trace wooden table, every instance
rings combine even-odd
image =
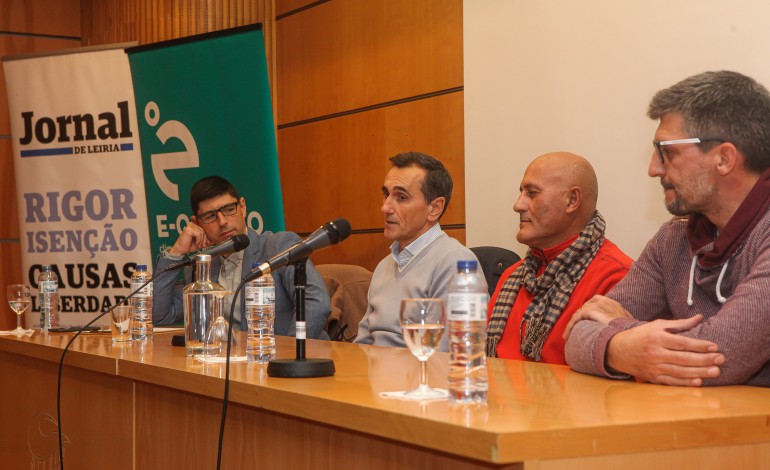
[[[489,360],[490,392],[487,406],[453,406],[444,401],[418,403],[382,398],[378,393],[416,387],[418,375],[418,361],[404,349],[371,347],[332,342],[308,341],[307,356],[333,358],[337,371],[334,377],[307,379],[280,379],[268,377],[264,366],[242,363],[231,365],[231,385],[222,468],[357,468],[369,469],[390,468],[528,468],[654,469],[665,468],[770,468],[770,390],[743,386],[702,389],[691,389],[612,381],[578,374],[565,367],[504,360]],[[170,346],[170,335],[160,333],[152,343],[113,346],[109,336],[91,334],[77,339],[66,359],[62,387],[65,464],[70,469],[214,469],[223,389],[224,366],[201,363],[185,356],[184,349]],[[56,371],[60,354],[70,335],[35,333],[31,338],[0,337],[0,468],[58,468],[56,421]],[[437,353],[429,362],[429,384],[446,388],[447,355]],[[294,357],[294,339],[278,337],[279,358]]]

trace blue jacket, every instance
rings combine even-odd
[[[153,323],[158,326],[175,324],[183,321],[183,288],[192,281],[192,269],[188,267],[183,270],[183,277],[176,273],[168,273],[158,277],[153,283],[154,294],[153,303]],[[324,281],[309,259],[307,265],[307,280],[305,310],[307,333],[308,338],[329,339],[324,328],[330,313],[330,302]],[[299,236],[292,232],[265,232],[260,234],[247,227],[250,244],[244,251],[242,274],[246,276],[254,263],[262,263],[301,240]],[[276,313],[274,330],[276,335],[295,336],[294,275],[294,266],[289,266],[272,272],[275,283]],[[217,283],[221,265],[222,257],[215,257],[211,264],[211,280]],[[159,255],[155,268],[156,273],[177,261]],[[245,318],[245,306],[242,291],[238,298],[241,310],[241,318]],[[245,325],[236,324],[233,326],[245,330]]]

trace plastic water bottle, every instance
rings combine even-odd
[[[450,285],[447,301],[448,307],[449,345],[450,358],[449,369],[449,396],[451,401],[463,403],[485,403],[488,391],[485,346],[486,338],[488,291],[487,283],[481,274],[477,272],[478,266],[477,261],[457,261],[458,270]]]
[[[42,268],[38,278],[40,313],[40,324],[41,330],[46,331],[50,328],[59,326],[58,303],[58,277],[52,269],[52,265],[47,265]]]
[[[274,334],[275,302],[275,287],[272,275],[268,274],[249,282],[245,288],[245,311],[247,323],[247,342],[246,347],[248,362],[265,363],[275,358],[276,352]],[[260,265],[255,263],[252,268],[256,268]]]
[[[131,335],[133,340],[153,340],[153,335],[152,314],[153,292],[153,284],[149,283],[129,299],[130,305],[133,309],[133,314],[131,326]],[[137,265],[131,278],[130,285],[131,291],[134,292],[152,277],[151,272],[147,270],[147,265]]]

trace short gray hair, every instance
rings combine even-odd
[[[736,72],[728,71],[708,71],[687,78],[668,88],[658,91],[650,102],[647,114],[651,119],[656,120],[667,114],[677,112],[683,116],[685,130],[692,137],[710,137],[722,139],[733,144],[744,155],[746,168],[759,174],[770,167],[770,94],[766,88],[751,78]],[[699,144],[704,152],[713,147],[715,142]]]

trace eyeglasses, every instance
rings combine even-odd
[[[205,212],[198,215],[196,217],[201,223],[208,224],[214,222],[217,218],[217,213],[220,212],[227,217],[234,215],[237,211],[239,203],[238,201],[226,204],[217,209]]]
[[[655,146],[656,150],[662,165],[664,162],[664,152],[663,147],[666,146],[681,144],[695,144],[702,143],[710,141],[717,141],[721,143],[727,142],[723,139],[710,137],[700,138],[690,138],[673,140],[661,141],[653,141],[653,145]]]

